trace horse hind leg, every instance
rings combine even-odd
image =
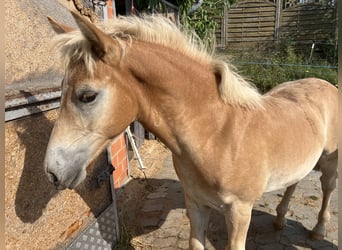
[[[337,150],[332,153],[328,155],[322,155],[318,163],[322,174],[320,178],[322,188],[323,196],[322,202],[321,209],[318,216],[318,221],[316,225],[313,229],[310,235],[311,239],[315,240],[319,240],[323,239],[326,234],[326,226],[330,219],[330,202],[332,193],[336,187],[337,173],[337,168],[338,152]]]
[[[281,201],[276,208],[277,214],[276,218],[273,224],[275,229],[277,230],[281,230],[286,224],[286,220],[285,216],[287,212],[289,207],[289,203],[292,196],[298,183],[298,182],[288,187],[287,188]]]

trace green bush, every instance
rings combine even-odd
[[[227,50],[223,52],[226,55],[230,55],[231,61],[238,69],[239,73],[255,84],[259,88],[261,92],[266,92],[275,86],[283,82],[300,79],[302,78],[313,77],[324,79],[337,86],[337,69],[332,67],[325,61],[320,61],[318,65],[312,64],[308,65],[307,62],[308,55],[304,55],[297,52],[293,46],[286,45],[281,48],[267,51],[239,50]]]

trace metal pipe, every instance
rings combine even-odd
[[[198,0],[198,2],[192,5],[193,6],[189,9],[191,10],[188,10],[187,14],[190,15],[191,15],[199,9],[203,3],[203,0]]]
[[[59,108],[60,104],[61,91],[51,91],[51,92],[36,94],[30,94],[29,96],[10,99],[5,101],[5,122],[17,119],[28,116],[34,114],[54,109]]]

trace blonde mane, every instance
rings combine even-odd
[[[98,26],[104,31],[120,43],[123,51],[129,47],[131,39],[160,44],[164,46],[170,47],[194,59],[200,63],[212,65],[214,72],[222,77],[219,87],[220,96],[224,103],[233,105],[237,105],[249,108],[262,107],[262,98],[255,87],[240,76],[234,67],[224,60],[215,57],[195,34],[185,29],[181,30],[172,22],[168,19],[160,16],[148,16],[143,18],[139,18],[134,16],[127,16],[118,18],[112,21],[106,22]],[[68,69],[71,63],[82,60],[85,64],[89,72],[92,74],[96,62],[92,54],[89,42],[84,37],[81,32],[78,30],[73,32],[57,35],[53,43],[54,46],[59,52],[64,68]]]

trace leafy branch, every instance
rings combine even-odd
[[[223,11],[225,7],[228,8],[233,4],[237,2],[237,0],[204,0],[200,7],[193,13],[189,15],[189,11],[193,5],[199,3],[199,0],[178,0],[178,9],[180,17],[180,23],[185,27],[196,32],[196,33],[203,41],[206,44],[210,47],[214,46],[215,42],[215,31],[218,26],[217,19],[223,17]],[[163,0],[150,0],[146,1],[140,0],[139,2],[141,9],[146,11],[153,12],[157,11],[164,12],[166,8],[165,4]]]

